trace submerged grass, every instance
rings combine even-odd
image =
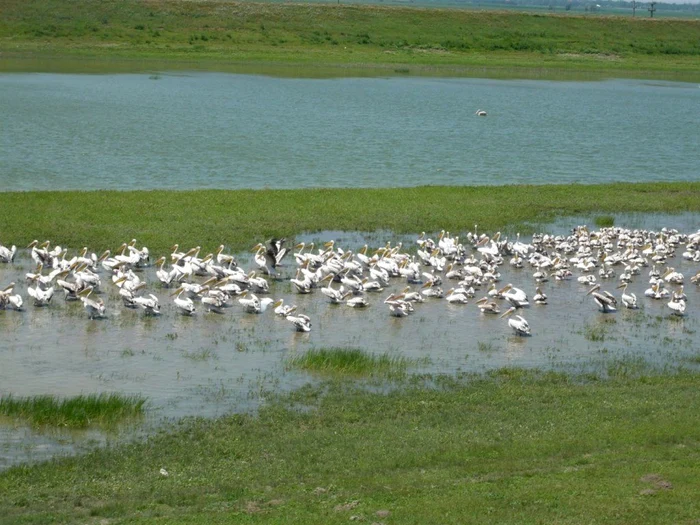
[[[255,415],[235,415],[215,420],[189,420],[142,443],[134,443],[33,466],[18,466],[0,474],[0,521],[11,523],[66,523],[107,522],[338,524],[351,521],[416,524],[605,523],[693,523],[700,514],[697,488],[700,484],[700,429],[696,414],[700,401],[700,375],[687,372],[666,375],[617,373],[592,381],[581,381],[564,374],[536,372],[510,368],[484,376],[425,380],[434,386],[408,381],[389,392],[368,392],[348,382],[332,381],[273,399]]]
[[[273,237],[290,237],[306,231],[335,230],[370,232],[381,230],[401,234],[446,229],[456,234],[474,229],[476,223],[480,232],[493,232],[508,226],[547,222],[559,216],[626,212],[675,213],[700,211],[700,182],[623,184],[592,185],[545,185],[454,187],[435,186],[407,188],[365,189],[150,191],[136,192],[101,191],[89,192],[26,192],[0,193],[0,241],[5,245],[25,246],[34,239],[47,240],[76,249],[85,246],[95,251],[114,249],[133,238],[159,255],[167,253],[175,242],[184,247],[202,246],[202,253],[214,251],[222,242],[232,251],[247,250],[255,243]]]
[[[28,421],[31,425],[76,428],[82,428],[92,425],[109,426],[128,419],[142,416],[144,412],[145,399],[139,396],[130,396],[118,394],[91,394],[62,399],[49,395],[26,397],[7,396],[0,398],[0,415]]]
[[[404,356],[393,356],[386,353],[379,355],[371,354],[363,350],[355,348],[321,348],[308,350],[304,354],[295,355],[288,360],[288,367],[312,372],[355,376],[388,377],[404,375],[408,367],[413,362]]]
[[[0,49],[3,55],[53,57],[60,56],[141,59],[171,59],[199,64],[203,62],[357,66],[362,65],[385,66],[386,70],[402,73],[430,67],[505,67],[619,71],[644,70],[697,72],[699,22],[695,20],[634,18],[611,16],[554,15],[509,11],[415,8],[400,6],[264,3],[217,0],[196,1],[164,0],[146,2],[135,0],[4,0],[0,22]]]

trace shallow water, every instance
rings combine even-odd
[[[99,75],[0,73],[0,105],[4,121],[0,131],[0,187],[3,191],[73,189],[142,189],[360,187],[389,187],[434,184],[461,185],[529,183],[676,181],[698,180],[699,153],[700,95],[698,84],[647,80],[569,81],[415,77],[307,79],[199,72],[177,72],[166,74],[111,74]],[[488,118],[475,117],[476,109],[488,110]]]
[[[648,281],[647,268],[629,287],[640,299],[641,310],[599,314],[591,298],[584,295],[588,289],[574,280],[542,284],[550,304],[528,308],[522,314],[532,326],[533,337],[515,337],[503,319],[480,314],[474,303],[487,292],[485,286],[468,305],[449,305],[443,300],[428,300],[406,319],[391,318],[382,299],[405,286],[397,280],[381,294],[369,295],[371,306],[363,311],[329,303],[319,290],[309,295],[296,295],[287,279],[293,274],[293,260],[287,260],[284,280],[271,281],[271,297],[295,304],[312,319],[313,329],[308,335],[294,332],[291,324],[269,312],[259,315],[245,314],[237,301],[222,314],[199,311],[191,318],[177,315],[168,292],[157,284],[153,269],[147,269],[140,274],[149,284],[146,293],[156,293],[164,308],[160,318],[147,318],[140,312],[122,307],[114,286],[103,277],[102,295],[108,307],[107,319],[90,321],[79,302],[68,303],[58,294],[48,308],[37,308],[29,304],[23,274],[34,269],[27,250],[22,250],[13,265],[0,265],[0,286],[17,281],[17,290],[25,299],[25,312],[0,311],[0,395],[30,396],[44,393],[65,396],[97,392],[141,394],[148,398],[147,424],[188,415],[212,416],[255,408],[268,390],[285,391],[306,383],[314,377],[284,368],[289,355],[318,347],[358,347],[374,353],[388,353],[421,360],[411,371],[436,373],[481,372],[506,366],[585,370],[632,356],[661,366],[682,364],[700,348],[698,287],[687,283],[688,313],[684,319],[671,318],[665,301],[656,301],[642,297]],[[74,450],[87,441],[99,444],[114,438],[91,435],[32,432],[22,427],[12,428],[0,426],[0,468],[28,459],[38,459]],[[335,238],[342,248],[357,250],[366,242],[376,247],[402,239],[408,247],[416,237],[399,238],[383,232],[368,236],[345,232],[324,232],[298,237],[305,241],[325,241]],[[513,269],[506,263],[501,268],[501,286],[511,282],[533,296],[535,289],[531,268]],[[697,231],[697,216],[688,215],[647,218],[648,223],[687,227],[681,231]],[[668,263],[689,277],[700,269],[699,265],[682,260],[679,249],[676,259]],[[565,233],[571,224],[567,218],[548,229],[555,233]],[[603,287],[619,296],[615,280],[603,281]],[[241,266],[252,268],[244,253]],[[602,338],[593,341],[591,333],[602,334]],[[616,223],[623,225],[624,217],[618,215]]]

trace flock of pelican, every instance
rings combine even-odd
[[[90,320],[105,317],[108,309],[100,296],[104,280],[116,287],[124,308],[141,309],[148,317],[161,314],[160,300],[142,277],[142,269],[154,265],[159,287],[168,289],[173,307],[182,315],[192,316],[199,309],[222,314],[236,300],[245,313],[262,314],[269,310],[290,322],[298,332],[309,332],[312,325],[310,317],[297,311],[298,307],[270,298],[269,278],[278,282],[287,276],[297,294],[321,293],[331,303],[361,309],[373,304],[369,297],[393,286],[394,291],[381,300],[391,316],[400,318],[409,316],[427,300],[466,305],[473,300],[481,315],[500,315],[517,336],[531,336],[530,325],[522,314],[532,303],[539,306],[549,304],[545,289],[547,282],[577,279],[602,313],[614,313],[620,305],[628,309],[638,309],[637,296],[627,289],[634,280],[649,277],[649,287],[644,294],[650,300],[665,300],[672,315],[684,316],[687,302],[683,275],[667,264],[679,251],[690,263],[700,263],[700,232],[684,234],[670,228],[658,231],[605,228],[595,231],[581,225],[565,236],[535,234],[529,243],[503,238],[498,232],[492,237],[472,231],[461,240],[442,230],[435,241],[422,233],[411,250],[389,243],[370,253],[367,245],[356,252],[343,249],[332,240],[317,248],[300,242],[292,255],[285,246],[285,239],[272,239],[254,246],[253,269],[244,270],[222,244],[216,252],[201,256],[199,246],[182,252],[176,244],[169,255],[152,262],[148,248],[137,248],[135,239],[99,256],[84,248],[70,258],[67,249],[34,240],[27,248],[37,268],[26,274],[27,293],[34,307],[49,307],[57,291],[67,301],[81,301]],[[532,296],[510,283],[499,287],[501,265],[507,264],[522,272],[527,287],[536,289]],[[12,282],[0,290],[0,310],[24,310],[24,300]],[[12,264],[17,253],[17,246],[0,246],[0,263]],[[689,281],[700,286],[700,270]],[[618,298],[603,286],[622,291]],[[446,293],[443,287],[445,282],[453,283]]]

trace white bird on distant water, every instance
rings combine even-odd
[[[184,315],[191,316],[195,311],[195,307],[193,301],[188,297],[181,297],[183,292],[186,290],[182,287],[179,287],[171,296],[175,297],[174,303],[180,312]]]
[[[487,116],[487,112],[484,110],[483,110],[480,109],[475,112],[475,115],[484,117]]]
[[[601,312],[606,313],[616,312],[617,299],[613,295],[606,291],[599,293],[598,290],[600,290],[600,286],[601,285],[597,284],[588,291],[586,295],[592,295],[595,303],[597,304]]]

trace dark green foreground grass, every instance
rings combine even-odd
[[[240,190],[117,192],[113,191],[0,193],[0,243],[25,247],[32,239],[47,240],[74,249],[86,246],[93,250],[113,249],[135,237],[157,255],[165,254],[175,242],[184,247],[202,246],[202,253],[213,251],[221,242],[234,251],[246,249],[273,236],[291,237],[304,231],[337,230],[371,232],[382,230],[400,234],[438,231],[444,228],[455,234],[471,231],[477,223],[481,232],[490,232],[526,223],[550,221],[558,216],[636,212],[676,213],[700,211],[700,183],[646,183],[640,184],[443,187],[428,187],[388,189]]]
[[[437,381],[438,387],[406,386],[387,394],[369,393],[347,384],[332,383],[304,389],[272,402],[256,416],[238,415],[214,421],[183,422],[174,432],[164,432],[145,442],[30,467],[17,467],[0,474],[0,523],[244,523],[315,524],[348,523],[352,515],[371,523],[436,524],[614,523],[618,524],[695,523],[700,516],[700,426],[696,407],[700,406],[700,376],[690,373],[581,382],[563,375],[506,369],[484,377]]]
[[[135,418],[143,415],[146,400],[139,396],[128,396],[117,394],[90,394],[64,399],[49,395],[26,397],[19,397],[7,396],[0,398],[0,415],[25,421],[37,426],[50,426],[74,428],[82,428],[92,425],[109,426],[131,418]]]

